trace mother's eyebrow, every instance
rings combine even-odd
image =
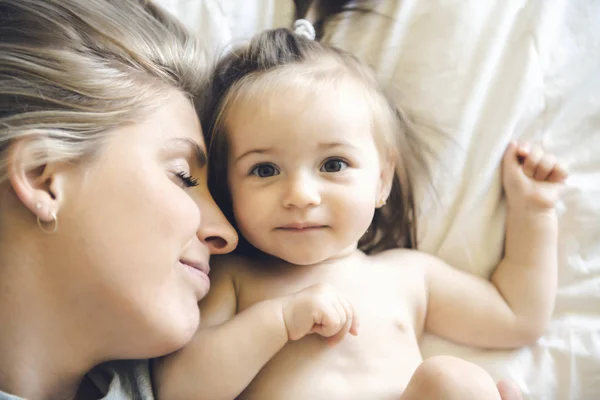
[[[208,158],[205,151],[201,145],[195,141],[189,138],[174,138],[169,141],[176,147],[182,146],[186,147],[192,150],[194,154],[198,164],[199,168],[204,168],[207,164]]]

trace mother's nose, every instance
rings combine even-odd
[[[234,250],[238,242],[238,237],[237,233],[223,214],[212,198],[200,202],[201,220],[197,235],[200,240],[209,248],[211,254],[225,254]]]

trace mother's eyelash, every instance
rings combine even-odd
[[[182,182],[186,187],[193,187],[198,186],[198,179],[193,177],[188,174],[184,172],[179,172],[175,174]]]

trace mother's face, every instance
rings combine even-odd
[[[95,325],[102,341],[115,351],[115,357],[145,357],[161,355],[183,346],[197,329],[199,318],[197,303],[209,290],[208,269],[209,255],[231,252],[237,242],[237,236],[214,202],[207,188],[205,146],[197,117],[189,101],[181,93],[173,92],[165,105],[145,121],[113,132],[98,157],[68,172],[64,187],[64,198],[58,214],[60,225],[55,241],[56,258],[63,264],[56,268],[61,294],[71,296],[83,313],[89,313],[89,323]]]

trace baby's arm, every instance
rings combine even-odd
[[[356,334],[357,326],[352,307],[347,301],[341,298],[328,286],[316,285],[290,296],[259,302],[236,315],[237,299],[232,268],[227,265],[218,265],[211,274],[212,288],[201,304],[201,324],[193,339],[185,348],[155,362],[154,375],[158,398],[173,400],[178,399],[233,399],[242,392],[266,363],[290,340],[297,340],[309,333],[316,333],[336,341],[342,339],[346,332]],[[228,258],[228,263],[234,259],[236,263],[244,261],[236,258]]]
[[[566,171],[552,156],[544,154],[540,148],[530,149],[511,143],[505,153],[502,170],[504,187],[507,199],[507,221],[504,257],[493,274],[491,282],[450,267],[437,258],[427,257],[428,309],[425,329],[431,332],[458,342],[483,347],[516,347],[530,343],[543,334],[553,311],[557,280],[557,218],[553,207],[558,199],[562,182],[566,179]]]

